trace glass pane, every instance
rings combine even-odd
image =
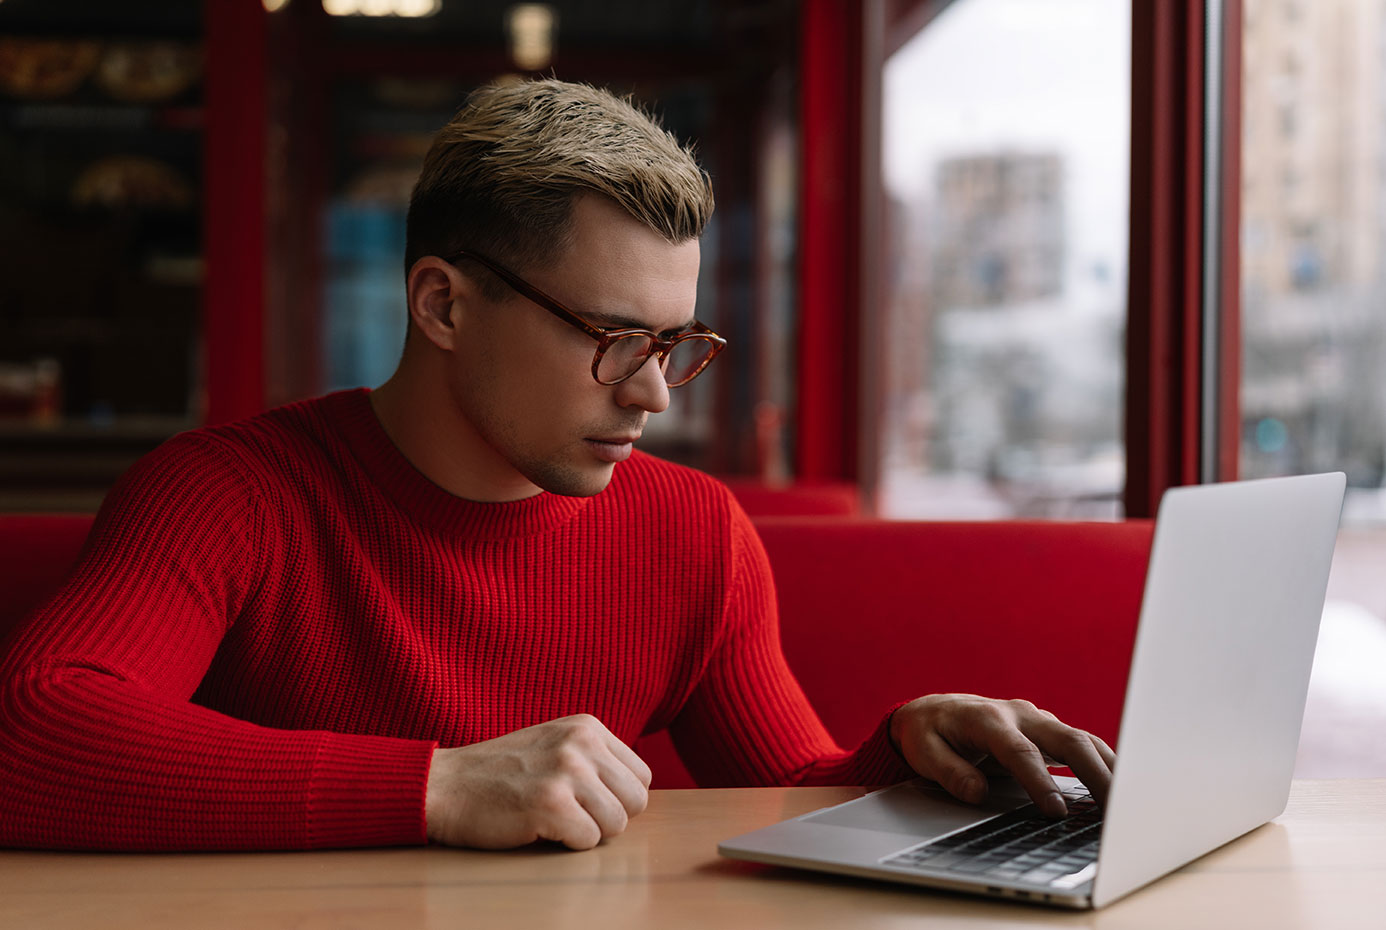
[[[625,377],[649,359],[649,350],[652,344],[648,337],[636,335],[619,339],[609,345],[601,360],[598,370],[599,379],[606,382],[615,382]],[[593,349],[597,345],[594,340]]]
[[[1242,206],[1242,344],[1240,472],[1244,478],[1334,470],[1346,471],[1349,485],[1306,715],[1298,774],[1312,776],[1386,774],[1386,746],[1379,738],[1386,716],[1386,583],[1381,572],[1386,560],[1386,315],[1386,268],[1382,262],[1386,222],[1386,81],[1381,55],[1386,36],[1386,4],[1373,0],[1246,0],[1244,10]]]
[[[957,0],[889,58],[884,73],[884,174],[890,212],[885,333],[881,508],[887,516],[995,518],[1014,516],[1112,518],[1118,515],[1124,476],[1122,437],[1129,164],[1129,4],[1120,0]]]
[[[668,382],[676,384],[689,377],[703,365],[709,354],[716,346],[709,340],[698,338],[690,338],[677,343],[671,349],[666,359],[665,371]]]

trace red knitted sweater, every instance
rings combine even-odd
[[[609,488],[589,499],[543,494],[513,503],[476,503],[454,497],[422,477],[389,441],[361,389],[292,405],[240,423],[182,434],[139,462],[107,497],[71,581],[22,630],[0,668],[0,845],[64,848],[253,849],[424,843],[424,793],[432,749],[480,741],[560,716],[590,712],[625,742],[665,727],[702,785],[882,783],[910,774],[886,740],[884,723],[855,753],[844,752],[829,738],[785,665],[778,642],[775,600],[766,557],[746,517],[722,486],[702,474],[639,454],[617,467]]]

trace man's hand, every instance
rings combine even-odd
[[[890,738],[907,762],[920,774],[933,779],[958,799],[977,804],[987,797],[987,779],[978,765],[989,757],[1016,778],[1043,813],[1060,817],[1067,811],[1065,802],[1046,767],[1050,765],[1067,765],[1087,787],[1097,802],[1104,805],[1116,756],[1101,738],[1061,723],[1055,716],[1023,700],[1000,701],[963,693],[924,696],[898,709],[890,720]]]
[[[425,814],[428,839],[443,844],[491,849],[512,848],[543,839],[560,842],[574,849],[588,849],[626,829],[629,818],[645,810],[652,774],[647,764],[591,715],[574,715],[516,731],[501,737],[463,747],[435,750],[428,779]]]

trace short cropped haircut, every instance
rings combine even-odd
[[[580,195],[597,194],[608,197],[633,217],[675,245],[700,237],[715,205],[709,175],[697,165],[693,152],[632,102],[591,86],[550,80],[490,84],[471,93],[458,113],[435,136],[412,194],[407,222],[405,272],[423,255],[446,257],[464,249],[478,252],[519,270],[562,253],[571,244],[573,203]],[[504,288],[488,275],[484,284],[495,298]]]

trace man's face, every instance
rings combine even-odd
[[[466,315],[448,381],[453,402],[491,451],[499,471],[512,470],[513,485],[522,492],[526,481],[535,488],[570,496],[590,496],[607,487],[616,463],[627,458],[649,415],[665,410],[670,398],[659,367],[651,361],[625,382],[609,386],[598,384],[590,372],[596,341],[517,293],[509,298]],[[683,329],[693,321],[700,253],[696,240],[674,246],[603,197],[584,196],[574,205],[573,246],[551,262],[518,271],[528,282],[602,328],[638,327],[658,333]]]

